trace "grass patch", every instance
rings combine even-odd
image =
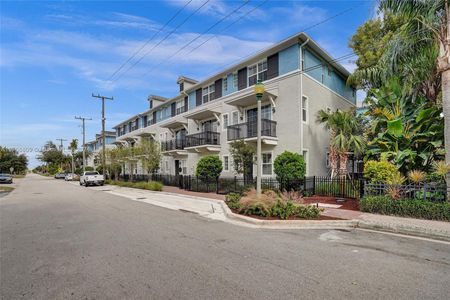
[[[155,191],[162,191],[163,185],[162,183],[154,181],[144,182],[130,182],[120,181],[110,180],[106,180],[105,183],[108,184],[115,185],[123,187],[135,188],[148,190]]]
[[[14,187],[6,186],[0,186],[0,191],[5,192],[10,192],[14,190]]]

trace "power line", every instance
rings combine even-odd
[[[210,40],[215,37],[219,34],[226,31],[227,30],[232,26],[244,18],[263,5],[269,1],[270,0],[265,0],[258,5],[253,8],[230,24],[215,34],[210,37],[200,44],[189,51],[187,54],[189,54],[191,53],[206,43]]]
[[[229,13],[212,25],[206,30],[202,33],[198,35],[193,39],[186,44],[171,55],[164,60],[162,61],[158,64],[149,68],[151,69],[146,73],[145,72],[144,76],[149,73],[153,69],[151,68],[156,68],[158,67],[172,58],[194,42],[204,35],[216,26],[223,22],[224,21],[244,6],[248,4],[251,0],[247,0],[242,4],[238,7]]]
[[[108,81],[110,80],[127,64],[155,38],[165,27],[181,13],[193,0],[189,0],[186,4],[177,11],[163,26],[150,38],[126,60],[126,61],[122,63],[118,69],[116,69],[108,79]]]
[[[171,31],[161,40],[148,51],[137,60],[127,69],[124,72],[120,73],[118,77],[112,81],[109,81],[110,83],[115,82],[118,80],[126,73],[130,70],[137,64],[142,61],[142,59],[150,53],[169,37],[179,28],[184,24],[202,8],[211,0],[206,0],[205,2],[194,11],[187,17],[178,25]]]
[[[311,29],[323,24],[340,16],[351,11],[356,8],[363,5],[364,3],[365,2],[361,2],[360,4],[350,7],[342,11],[341,11],[334,15],[324,19],[310,26],[301,29],[299,32],[304,32]],[[220,70],[228,66],[232,66],[238,62],[243,60],[256,54],[262,52],[258,50],[238,59],[233,61],[234,62],[224,64],[215,69],[212,73],[215,73],[215,71]]]

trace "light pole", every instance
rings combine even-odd
[[[261,195],[261,186],[262,168],[261,145],[261,128],[262,130],[261,121],[261,103],[262,97],[265,91],[265,88],[263,83],[259,80],[258,81],[255,85],[254,90],[256,96],[257,104],[257,182],[256,187],[257,195],[258,199]]]
[[[105,106],[104,101],[105,99],[109,100],[113,100],[113,97],[108,97],[100,95],[94,95],[92,92],[92,97],[101,99],[102,101],[102,173],[105,178],[106,173],[105,172],[105,157],[106,153],[105,136]]]
[[[86,160],[85,151],[86,147],[85,142],[85,120],[92,120],[92,118],[78,117],[75,116],[75,119],[78,119],[82,121],[82,125],[83,141],[83,146],[82,144],[83,150],[83,163],[82,165],[83,169],[83,173],[85,172],[85,168]]]

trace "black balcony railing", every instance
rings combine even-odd
[[[182,150],[186,147],[186,139],[184,138],[177,138],[179,139],[174,139],[167,141],[163,141],[161,144],[162,151]]]
[[[189,135],[186,136],[187,140],[187,144],[186,147],[193,147],[205,145],[220,145],[220,133],[211,131],[207,131],[203,132]]]
[[[251,138],[257,137],[257,120],[247,122],[228,126],[227,129],[227,140],[231,141],[232,140]],[[261,136],[276,137],[276,122],[271,120],[265,119],[261,119]]]

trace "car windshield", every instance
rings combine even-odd
[[[99,173],[97,172],[86,172],[85,175],[99,175]]]

